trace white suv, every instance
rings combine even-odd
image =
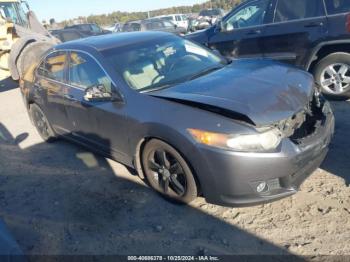
[[[180,14],[168,14],[170,15],[165,15],[154,17],[157,18],[158,18],[170,21],[172,22],[179,27],[185,28],[187,29],[189,24],[188,23],[188,19],[186,15]]]

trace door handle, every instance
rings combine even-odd
[[[64,98],[70,101],[76,102],[79,100],[74,97],[74,96],[67,94],[66,95],[65,93]]]
[[[324,23],[322,22],[314,22],[307,24],[304,26],[305,28],[320,27],[324,26]]]
[[[252,30],[247,33],[247,35],[258,35],[262,33],[263,32],[259,29],[255,29],[257,30]]]

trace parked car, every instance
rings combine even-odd
[[[188,17],[183,14],[168,14],[170,15],[166,15],[154,17],[155,18],[163,19],[171,22],[179,27],[181,27],[187,29],[188,27]]]
[[[187,204],[201,194],[211,203],[232,206],[250,205],[263,203],[293,195],[301,184],[324,161],[334,129],[334,118],[329,103],[322,98],[314,87],[313,76],[296,68],[271,61],[257,60],[236,60],[231,62],[209,50],[173,34],[158,32],[138,32],[95,37],[69,42],[56,46],[45,55],[39,65],[20,84],[25,103],[33,123],[44,140],[50,142],[59,136],[66,138],[90,148],[137,170],[142,178],[146,178],[150,186],[164,196]]]
[[[208,9],[202,10],[199,14],[198,18],[196,20],[195,25],[194,25],[196,30],[206,29],[207,28],[219,21],[224,16],[225,12],[221,9],[217,8],[218,9]]]
[[[202,32],[198,32],[188,36],[188,38],[218,50],[225,56],[243,58],[268,58],[280,60],[294,65],[313,73],[317,84],[325,94],[339,97],[350,96],[350,1],[342,0],[297,0],[293,1],[287,0],[248,0],[231,11],[221,22]]]
[[[148,31],[160,31],[172,33],[179,35],[184,35],[187,33],[187,29],[180,27],[177,26],[171,22],[169,21],[155,18],[153,19],[148,19],[144,20],[127,22],[123,27],[123,32],[127,32]]]
[[[64,29],[74,29],[86,35],[91,36],[101,35],[106,34],[110,34],[111,32],[111,31],[103,29],[99,26],[96,24],[92,23],[88,23],[86,24],[78,24],[64,27],[66,28]]]
[[[115,33],[122,32],[123,24],[121,23],[116,23],[112,25],[105,28],[105,30],[109,31],[113,33]]]
[[[51,30],[50,33],[57,38],[62,42],[65,42],[79,39],[87,37],[89,37],[89,35],[87,35],[82,32],[75,29],[58,29],[56,30]]]

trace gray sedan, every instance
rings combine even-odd
[[[295,194],[302,183],[324,160],[334,131],[334,118],[331,108],[315,88],[312,76],[296,68],[265,60],[241,60],[229,61],[203,47],[169,33],[145,32],[102,36],[64,43],[50,50],[21,83],[21,88],[28,111],[33,123],[44,140],[51,142],[58,138],[64,138],[76,142],[137,170],[140,176],[154,189],[167,198],[188,204],[199,196],[204,196],[209,203],[231,206],[243,206],[259,204],[283,198]]]

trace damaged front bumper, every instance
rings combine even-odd
[[[314,122],[310,121],[313,119],[307,119],[307,123],[314,123],[313,126],[308,126],[300,125],[294,135],[289,137],[284,138],[277,152],[271,153],[252,153],[232,152],[205,147],[201,148],[201,154],[204,159],[205,164],[198,167],[202,179],[208,179],[200,184],[207,185],[209,181],[210,186],[203,186],[203,192],[204,196],[209,203],[235,207],[255,205],[269,202],[293,195],[298,191],[300,186],[306,179],[310,175],[321,165],[327,154],[329,145],[331,141],[334,131],[335,122],[333,113],[328,102],[323,101],[315,115]]]

